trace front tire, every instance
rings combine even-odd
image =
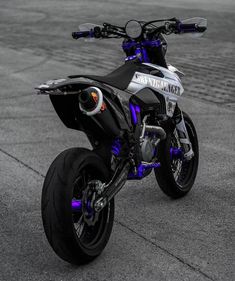
[[[187,130],[194,154],[193,158],[189,161],[181,159],[176,160],[172,160],[170,154],[170,150],[172,146],[180,148],[180,144],[177,135],[176,130],[167,134],[167,138],[160,144],[159,151],[159,159],[161,164],[161,168],[155,169],[155,175],[160,188],[164,193],[170,197],[175,198],[179,198],[185,196],[189,192],[193,185],[196,177],[198,168],[199,156],[198,140],[195,128],[193,123],[190,117],[184,112],[183,113],[185,124]],[[179,168],[179,171],[175,169]]]
[[[98,256],[104,249],[109,239],[112,229],[114,217],[114,199],[110,201],[107,205],[99,214],[98,218],[91,224],[87,223],[84,214],[73,213],[71,203],[73,198],[80,199],[84,194],[89,180],[99,180],[105,183],[109,178],[109,173],[101,158],[93,152],[86,149],[78,148],[72,148],[65,151],[58,155],[48,170],[43,187],[41,203],[41,207],[43,224],[46,236],[51,246],[58,256],[69,263],[76,264],[83,264],[89,262]]]

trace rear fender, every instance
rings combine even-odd
[[[50,95],[66,95],[77,94],[87,87],[90,86],[98,87],[107,91],[111,93],[112,92],[109,88],[102,84],[86,78],[78,78],[74,79],[66,78],[61,78],[63,79],[58,79],[50,80],[40,85],[35,88],[37,90],[37,94]]]
[[[37,93],[41,95],[49,95],[51,101],[56,112],[65,126],[72,129],[81,130],[86,132],[88,128],[92,128],[92,132],[101,134],[102,128],[94,118],[84,115],[79,108],[78,96],[85,88],[93,86],[100,88],[103,93],[105,101],[111,113],[117,124],[121,130],[130,130],[127,120],[124,115],[122,109],[117,101],[119,98],[118,92],[120,91],[107,86],[101,83],[94,81],[90,79],[80,77],[78,78],[72,78],[50,80],[36,87]]]

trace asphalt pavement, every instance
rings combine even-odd
[[[234,56],[235,42],[234,22],[235,18],[235,1],[194,1],[168,0],[163,2],[150,0],[139,2],[133,0],[71,1],[2,0],[0,8],[0,280],[95,280],[99,281],[110,280],[156,281],[165,280],[235,280],[234,199],[235,175],[235,92],[235,60]],[[197,16],[208,18],[208,31],[202,39],[171,36],[168,40],[168,61],[185,72],[184,84],[185,92],[180,102],[181,107],[192,117],[198,133],[200,149],[200,161],[198,174],[194,187],[186,197],[179,200],[171,200],[162,193],[157,184],[153,174],[142,181],[129,181],[116,198],[116,210],[114,228],[109,242],[101,256],[89,265],[76,267],[61,260],[55,255],[46,240],[43,230],[40,211],[40,200],[43,181],[49,165],[62,150],[76,146],[90,147],[84,134],[65,128],[57,116],[47,96],[37,96],[34,92],[34,87],[44,81],[55,78],[62,78],[71,74],[82,73],[104,74],[114,69],[123,62],[124,56],[120,47],[121,40],[112,40],[93,42],[74,41],[71,37],[71,32],[76,30],[78,24],[86,22],[123,24],[127,20],[133,18],[147,20],[173,16],[184,18]]]

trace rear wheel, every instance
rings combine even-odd
[[[191,160],[187,160],[182,157],[172,157],[171,149],[176,149],[180,150],[181,147],[176,129],[175,131],[168,134],[166,140],[161,143],[159,147],[159,158],[161,165],[161,167],[155,170],[156,179],[160,187],[165,194],[173,198],[178,198],[182,197],[187,194],[192,187],[194,183],[196,177],[198,166],[199,156],[198,141],[196,132],[195,128],[191,119],[187,114],[183,112],[184,119],[185,123],[188,133],[191,144],[193,149],[194,155]]]
[[[108,242],[112,229],[114,217],[114,200],[111,200],[103,210],[98,214],[92,211],[88,212],[88,206],[84,204],[92,198],[92,192],[89,188],[89,182],[100,181],[105,183],[108,179],[109,175],[108,171],[101,158],[94,153],[86,149],[76,148],[72,148],[61,153],[54,161],[51,165],[47,173],[44,183],[42,194],[42,216],[44,229],[48,240],[53,249],[57,255],[66,261],[75,264],[81,264],[86,263],[92,260],[100,254]],[[72,201],[76,201],[83,202],[84,206],[79,212],[72,211]]]

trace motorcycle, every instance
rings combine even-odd
[[[46,175],[42,191],[41,208],[44,229],[48,240],[56,254],[64,260],[73,264],[83,264],[91,261],[101,254],[109,239],[112,229],[114,218],[114,198],[128,180],[141,180],[154,171],[157,183],[163,192],[172,198],[179,198],[185,196],[193,186],[198,168],[199,154],[197,134],[190,116],[180,109],[177,101],[184,91],[180,77],[183,73],[171,65],[167,64],[165,57],[167,46],[165,35],[176,34],[180,35],[187,34],[201,35],[205,32],[207,23],[205,19],[199,18],[194,18],[182,21],[175,18],[143,22],[145,21],[129,20],[124,27],[105,23],[101,26],[93,24],[82,24],[77,32],[71,33],[74,39],[84,38],[91,39],[123,38],[122,47],[126,55],[125,63],[106,76],[86,75],[73,75],[63,79],[50,80],[36,88],[39,94],[48,95],[56,112],[66,127],[84,132],[90,142],[93,149],[89,150],[85,148],[70,148],[58,155],[51,165]]]

